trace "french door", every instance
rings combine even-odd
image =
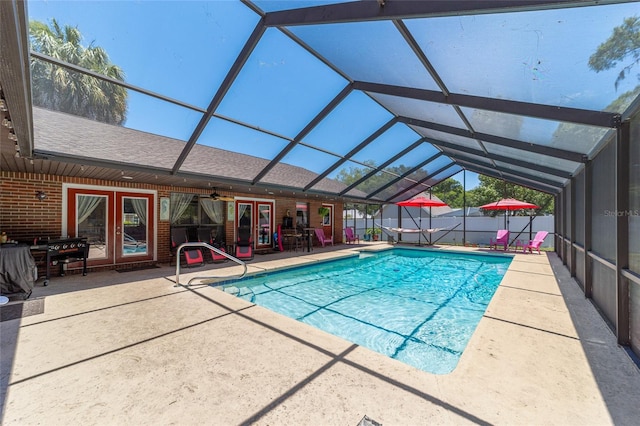
[[[322,204],[322,208],[323,207],[327,208],[329,212],[324,216],[322,218],[322,228],[326,237],[331,237],[333,236],[334,209],[334,206],[331,204]]]
[[[66,192],[66,227],[62,232],[73,237],[86,237],[90,245],[88,263],[92,265],[101,265],[127,263],[154,259],[155,251],[155,193],[127,190],[78,187],[67,187]]]
[[[247,226],[251,228],[251,235],[256,249],[272,247],[274,229],[273,214],[275,202],[272,200],[246,199],[236,199],[236,215],[235,220],[238,225],[235,230],[237,239],[238,232],[237,227]]]

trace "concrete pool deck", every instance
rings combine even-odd
[[[2,352],[1,371],[2,425],[58,424],[109,425],[130,424],[225,425],[248,424],[281,425],[357,425],[364,415],[384,425],[453,424],[556,425],[633,425],[640,417],[640,372],[592,305],[554,253],[526,254],[517,254],[454,371],[446,375],[429,374],[207,286],[174,287],[175,266],[122,273],[111,271],[52,278],[49,287],[36,286],[32,297],[45,297],[45,313],[0,323]],[[334,249],[316,250],[310,254],[257,256],[248,264],[250,272],[350,255],[361,246],[337,245]],[[182,270],[181,283],[197,275],[238,273],[239,267],[226,265]],[[444,250],[473,250],[456,247],[439,246]],[[386,243],[365,247],[386,248]]]

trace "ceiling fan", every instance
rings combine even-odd
[[[234,199],[233,197],[221,196],[219,193],[218,195],[217,191],[215,187],[213,191],[210,195],[210,199],[211,198],[215,201],[234,201]]]

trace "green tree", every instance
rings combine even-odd
[[[383,169],[388,173],[379,172],[373,175],[355,187],[357,190],[361,191],[365,194],[369,194],[384,186],[395,178],[393,177],[403,175],[412,168],[402,165],[391,167]],[[341,169],[337,174],[335,179],[343,183],[348,186],[355,182],[377,167],[374,161],[370,160],[363,162],[370,167],[351,167]],[[426,177],[428,172],[426,170],[420,169],[390,186],[385,189],[376,195],[376,198],[380,198],[384,199],[392,196],[413,184],[413,183]],[[379,204],[365,206],[364,204],[357,204],[356,209],[362,213],[373,214],[380,208]]]
[[[597,72],[607,70],[617,66],[618,62],[622,62],[629,57],[629,62],[622,67],[614,84],[617,89],[620,82],[628,76],[633,68],[640,63],[640,17],[634,16],[623,19],[623,24],[614,28],[610,37],[598,47],[596,51],[589,59],[589,67]]]
[[[506,182],[502,180],[482,175],[479,175],[479,186],[467,192],[467,204],[470,206],[479,206],[493,202],[503,198],[515,198],[519,200],[535,204],[542,207],[536,211],[539,214],[549,214],[553,213],[554,207],[552,195]],[[510,213],[513,215],[528,215],[528,211],[524,210],[517,210]],[[497,214],[503,214],[503,211],[486,211],[485,214],[494,216]]]
[[[636,16],[623,19],[623,24],[614,28],[611,35],[605,42],[601,43],[589,59],[588,66],[596,72],[604,71],[623,64],[614,84],[617,90],[620,82],[630,75],[632,70],[640,63],[640,18]],[[607,131],[606,129],[569,123],[561,123],[554,133],[551,146],[568,147],[566,146],[577,147],[584,152],[589,152],[601,139]],[[623,93],[603,109],[605,112],[623,113],[631,103],[640,93],[640,84],[633,89]]]
[[[501,180],[479,174],[479,186],[466,192],[467,206],[478,206],[496,201],[501,198],[510,197],[533,203],[543,208],[537,213],[553,213],[553,196],[517,185],[508,183]],[[452,178],[448,178],[439,183],[432,188],[432,193],[445,202],[452,208],[463,208],[464,187],[459,182]],[[343,169],[338,174],[336,179],[348,185],[356,181],[369,172],[369,168],[352,167]],[[369,193],[388,182],[389,178],[378,175],[371,176],[370,181],[363,182],[358,188],[365,193]],[[346,204],[345,209],[350,209],[354,208],[360,212],[371,215],[376,213],[381,206],[377,204]],[[401,181],[391,187],[393,190],[388,192],[393,195],[408,184]],[[404,165],[388,169],[394,173],[399,173],[403,170],[408,170]],[[512,214],[528,215],[527,211],[516,211]],[[422,170],[421,175],[426,177],[427,171]],[[487,212],[495,216],[496,212]],[[367,163],[374,167],[373,163]],[[412,179],[417,179],[412,175]]]
[[[464,188],[460,182],[452,178],[447,178],[433,187],[432,190],[432,194],[436,196],[451,207],[454,208],[462,208],[464,199]]]
[[[34,105],[73,114],[108,123],[121,125],[126,121],[127,103],[127,90],[123,87],[34,58],[31,62],[33,101]],[[111,63],[105,50],[92,44],[86,47],[81,45],[82,36],[77,27],[66,26],[62,27],[53,18],[50,26],[38,21],[31,21],[29,27],[31,48],[35,51],[87,69],[117,80],[124,81],[124,73],[120,67]]]
[[[384,168],[384,172],[378,172],[359,184],[356,188],[366,194],[369,194],[382,187],[399,176],[404,175],[411,168],[402,164],[398,166]],[[376,195],[379,197],[384,198],[392,196],[413,184],[415,182],[427,176],[427,171],[421,169],[414,172],[390,186],[386,188],[381,192]],[[371,167],[351,167],[340,170],[335,178],[344,184],[350,185],[369,173],[377,165],[372,161],[364,162]]]

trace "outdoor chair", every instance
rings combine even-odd
[[[497,250],[498,246],[502,246],[504,251],[506,251],[508,247],[509,243],[509,234],[510,234],[508,230],[497,230],[497,234],[495,239],[490,238],[489,248]]]
[[[528,244],[523,247],[523,252],[526,253],[528,248],[530,253],[533,253],[533,249],[537,250],[538,254],[540,254],[540,247],[544,241],[549,232],[545,231],[538,231],[535,236],[533,240],[530,240]]]
[[[329,243],[333,246],[334,242],[333,241],[333,236],[329,237],[325,236],[324,231],[323,229],[317,228],[316,227],[315,232],[316,236],[323,247],[325,247],[325,244]]]
[[[357,242],[359,245],[359,235],[355,235],[353,229],[353,228],[348,227],[344,229],[346,241],[347,244],[353,243]]]
[[[204,264],[204,258],[201,250],[197,248],[187,248],[182,250],[182,254],[185,260],[187,266],[198,266]],[[175,256],[180,245],[189,241],[186,228],[171,228],[171,246],[173,255]],[[179,259],[175,260],[179,262]]]
[[[249,260],[253,259],[253,242],[251,234],[251,230],[250,226],[242,226],[238,228],[238,229],[235,253],[235,257],[242,260]]]
[[[224,245],[221,245],[215,241],[212,235],[210,228],[198,228],[197,232],[199,241],[206,243],[214,247],[223,252],[226,252]],[[201,249],[206,253],[207,251],[210,252],[211,261],[215,263],[218,262],[223,262],[229,260],[225,256],[220,254],[213,250],[204,248]]]

